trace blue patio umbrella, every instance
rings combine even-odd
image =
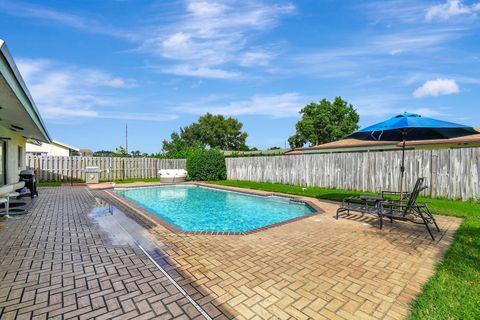
[[[412,113],[405,113],[393,117],[390,119],[364,128],[349,135],[348,138],[352,138],[366,140],[402,141],[402,160],[400,169],[401,173],[400,186],[400,194],[402,198],[403,181],[405,168],[404,166],[405,158],[405,141],[422,140],[445,139],[475,134],[479,134],[474,128],[467,126],[450,122],[424,117],[420,115]]]

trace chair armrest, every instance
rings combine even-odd
[[[395,191],[383,190],[382,189],[381,194],[400,194],[400,192]]]
[[[419,201],[421,202],[416,202],[415,205],[420,206],[428,207],[428,204],[432,203],[430,201],[426,202],[428,201]]]
[[[400,196],[401,192],[394,191],[390,191],[385,190],[381,191],[382,198],[383,197],[386,195],[399,196]],[[401,193],[404,194],[402,195],[406,196],[409,196],[410,194],[411,193],[406,191]]]
[[[366,202],[364,200],[359,197],[361,196],[356,195],[355,196],[351,196],[347,197],[342,200],[342,206],[345,206],[346,204],[357,203],[362,203]]]
[[[408,205],[408,201],[404,200],[383,200],[385,201],[381,201],[380,204],[382,207],[399,208],[403,208],[407,206]]]
[[[363,200],[359,197],[361,196],[356,195],[355,196],[351,196],[347,197],[344,198],[343,201],[354,200]]]

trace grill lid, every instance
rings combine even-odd
[[[20,171],[19,175],[22,176],[35,176],[35,174],[33,170],[31,169],[28,169]]]

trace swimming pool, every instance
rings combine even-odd
[[[180,229],[185,231],[200,232],[245,232],[311,214],[316,211],[305,203],[292,200],[288,198],[275,196],[259,196],[193,185],[175,185],[173,186],[165,186],[119,189],[115,189],[116,193]]]

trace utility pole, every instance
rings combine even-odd
[[[128,125],[126,122],[125,131],[125,151],[128,155]]]

